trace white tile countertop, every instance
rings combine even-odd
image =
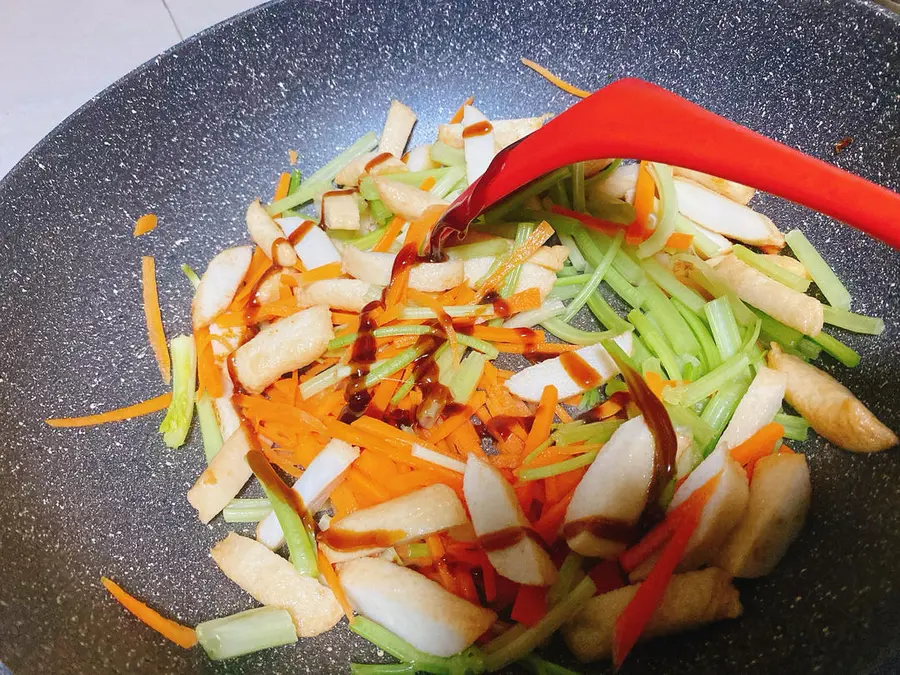
[[[30,149],[58,124],[94,95],[136,67],[185,38],[240,12],[261,4],[263,0],[0,0],[0,179],[4,176]]]

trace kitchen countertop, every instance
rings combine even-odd
[[[262,0],[76,0],[9,0],[0,4],[0,179],[4,176],[32,147],[76,109],[125,74],[183,39],[236,14],[261,4]]]

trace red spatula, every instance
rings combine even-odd
[[[463,229],[473,218],[523,185],[562,166],[584,160],[609,157],[638,158],[692,169],[736,181],[800,204],[844,222],[900,249],[900,195],[887,189],[754,132],[706,110],[662,88],[640,79],[619,79],[576,104],[538,130],[498,154],[486,172],[455,200],[442,219],[443,228],[436,228],[436,244],[452,229]]]

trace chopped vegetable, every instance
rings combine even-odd
[[[101,577],[101,582],[114,598],[120,602],[126,609],[151,628],[167,639],[183,648],[188,649],[197,644],[197,635],[195,630],[163,617],[157,612],[127,593],[116,583],[105,577]]]
[[[224,660],[266,649],[296,643],[297,637],[290,614],[286,610],[270,607],[260,607],[198,624],[196,628],[197,639],[209,658],[214,661]]]
[[[171,379],[171,362],[163,327],[157,289],[154,258],[150,256],[143,256],[142,261],[142,282],[144,311],[150,344],[155,356],[164,382],[168,384]]]
[[[171,448],[176,448],[182,446],[189,431],[194,409],[194,398],[196,378],[196,355],[193,341],[190,337],[182,335],[172,339],[170,344],[173,363],[173,386],[172,401],[159,429],[163,434],[166,445]]]
[[[61,418],[52,418],[44,420],[48,425],[54,427],[83,427],[125,420],[157,412],[166,408],[172,403],[172,393],[166,393],[143,402],[103,413],[83,417]]]
[[[792,230],[785,235],[785,239],[795,255],[804,266],[822,293],[833,307],[842,310],[849,310],[850,304],[850,294],[834,273],[827,263],[800,230]]]
[[[528,59],[522,58],[520,60],[522,64],[533,70],[564,91],[581,98],[585,98],[589,96],[590,92],[577,88],[561,79],[542,66]]]
[[[137,237],[147,233],[155,229],[158,223],[157,215],[153,214],[145,214],[138,218],[135,225],[133,236]]]

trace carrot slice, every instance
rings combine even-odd
[[[448,207],[447,205],[436,204],[428,207],[420,217],[410,222],[404,242],[405,245],[412,243],[416,245],[417,251],[421,251],[424,244],[433,227],[445,212]]]
[[[168,407],[172,399],[171,391],[143,402],[98,414],[81,417],[63,418],[52,418],[44,420],[50,427],[83,427],[97,425],[105,423],[125,420],[159,411]]]
[[[647,168],[647,163],[642,161],[639,168],[638,177],[635,189],[634,205],[635,211],[635,219],[628,227],[626,231],[626,244],[637,244],[645,240],[652,232],[648,225],[649,217],[653,211],[655,194],[655,183]]]
[[[171,380],[171,362],[161,316],[157,288],[155,272],[155,259],[151,256],[143,256],[142,261],[142,281],[144,310],[150,345],[155,355],[163,380],[167,385]]]
[[[737,445],[730,450],[731,457],[740,463],[751,477],[756,461],[772,453],[776,442],[784,435],[784,430],[782,425],[776,422],[771,422],[760,429],[745,441]]]
[[[544,67],[528,59],[522,58],[520,60],[522,64],[533,70],[559,88],[566,92],[581,98],[586,98],[591,95],[591,92],[578,88],[555,75]]]
[[[543,390],[531,429],[525,442],[524,451],[526,455],[534,450],[549,438],[558,398],[557,388],[553,385],[546,385]]]
[[[508,353],[544,355],[551,354],[560,354],[576,350],[581,348],[580,346],[566,343],[549,343],[527,344],[493,343],[499,351]]]
[[[340,583],[339,579],[332,565],[324,555],[320,549],[317,553],[319,569],[326,583],[332,591],[338,603],[352,625],[354,618],[353,610]]]
[[[289,190],[291,177],[290,173],[284,172],[280,176],[274,193],[273,202],[276,202],[288,196],[288,192]]]
[[[669,236],[664,247],[677,250],[684,251],[688,250],[692,244],[694,236],[691,234],[680,232],[675,232]]]
[[[158,221],[156,214],[145,214],[137,219],[133,233],[134,238],[149,232],[156,228]]]
[[[541,303],[540,293],[537,288],[529,288],[512,295],[504,301],[507,309],[511,313],[518,313],[529,310],[538,308]]]
[[[545,335],[543,331],[539,330],[497,327],[484,325],[474,325],[470,332],[472,337],[494,342],[519,343],[541,343],[545,341]]]
[[[394,216],[390,222],[385,232],[372,249],[373,252],[386,252],[390,247],[400,233],[405,222],[403,218],[399,216]]]
[[[114,598],[141,621],[167,639],[186,649],[194,647],[197,643],[197,638],[195,630],[164,617],[144,603],[138,600],[126,592],[116,583],[105,577],[101,577],[101,582]]]
[[[483,299],[487,294],[496,289],[513,269],[536,253],[555,232],[546,221],[542,221],[534,230],[530,236],[493,272],[485,279],[475,297],[476,301]]]
[[[468,405],[460,411],[448,417],[437,426],[425,432],[426,438],[432,442],[436,442],[446,438],[454,431],[470,419],[473,414],[484,405],[486,396],[484,391],[478,390],[473,395]]]
[[[563,521],[568,506],[572,499],[575,490],[574,489],[553,505],[546,506],[540,517],[534,524],[534,529],[547,544],[552,544],[558,537],[558,533]]]
[[[464,115],[464,110],[466,105],[472,105],[474,101],[474,96],[469,96],[466,100],[457,110],[451,118],[450,117],[449,124],[461,123]]]
[[[301,273],[297,278],[298,285],[305,285],[317,281],[337,278],[342,275],[341,262],[332,262]]]
[[[561,404],[557,404],[556,409],[556,415],[562,423],[567,423],[573,421],[573,419],[566,409]]]
[[[547,611],[547,605],[546,601],[547,587],[520,585],[511,613],[511,618],[516,621],[529,627],[534,626],[543,618]]]
[[[255,292],[258,284],[271,267],[272,263],[265,252],[261,250],[258,246],[254,251],[251,262],[238,290],[228,308],[228,312],[240,312],[245,306],[250,299],[251,294]]]
[[[428,191],[432,189],[436,183],[436,179],[432,176],[428,176],[419,185],[418,189],[424,191]]]

